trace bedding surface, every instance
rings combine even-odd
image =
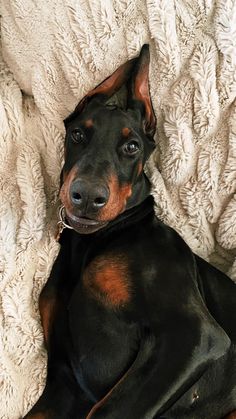
[[[138,55],[142,45],[149,42],[151,55],[150,88],[157,119],[156,149],[146,166],[156,204],[156,213],[162,220],[176,229],[195,252],[229,274],[236,282],[236,16],[236,0],[46,0],[0,0],[1,24],[0,93],[0,289],[0,419],[19,419],[35,402],[41,393],[45,382],[46,358],[38,310],[38,298],[59,249],[56,241],[59,177],[63,161],[64,120],[85,94],[112,73],[119,65]]]

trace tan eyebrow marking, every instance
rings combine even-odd
[[[84,123],[86,128],[89,128],[93,126],[93,120],[91,119],[89,119],[84,122],[86,123]]]
[[[131,133],[131,129],[127,127],[124,127],[122,130],[122,135],[127,138]]]

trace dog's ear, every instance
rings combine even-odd
[[[89,92],[79,103],[76,107],[72,114],[69,115],[64,121],[65,125],[73,119],[82,112],[86,104],[94,97],[98,95],[100,100],[105,102],[120,89],[122,85],[126,84],[129,78],[136,59],[132,59],[120,66],[111,76],[106,79],[100,84]]]
[[[156,127],[156,120],[152,105],[149,88],[149,68],[150,58],[149,47],[146,43],[142,48],[139,56],[136,60],[136,62],[134,66],[129,88],[128,103],[131,108],[135,108],[139,107],[141,111],[144,123],[144,130],[146,134],[152,137],[154,135]],[[140,103],[142,106],[140,107]]]

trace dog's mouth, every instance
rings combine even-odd
[[[104,227],[108,224],[108,221],[97,221],[99,220],[89,218],[85,216],[78,216],[73,214],[65,208],[65,213],[66,219],[71,227],[76,231],[81,234],[90,234]]]

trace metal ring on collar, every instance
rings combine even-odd
[[[65,222],[66,217],[65,212],[65,207],[62,205],[59,209],[59,213],[58,213],[60,221],[59,219],[58,224],[62,224],[64,228],[67,228],[72,229],[74,228]]]

